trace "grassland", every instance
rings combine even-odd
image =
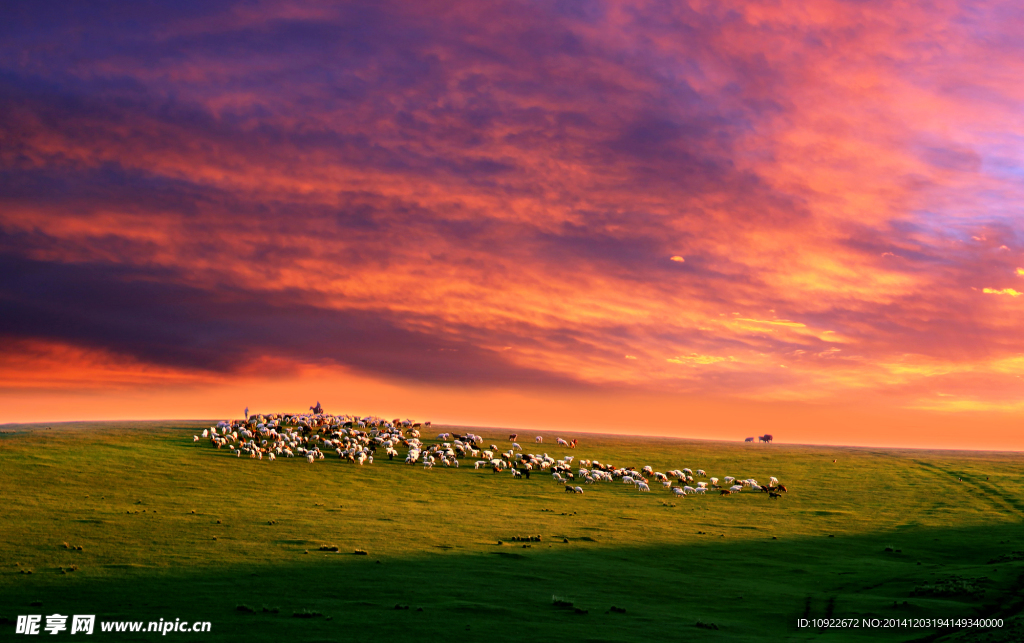
[[[0,438],[0,618],[0,639],[12,638],[17,614],[98,614],[100,619],[212,621],[210,634],[168,634],[194,641],[585,641],[992,640],[1021,641],[1024,600],[1024,456],[1009,454],[738,444],[583,434],[575,452],[545,443],[543,451],[663,470],[688,466],[714,475],[782,479],[791,492],[776,502],[761,494],[675,498],[657,486],[647,495],[621,484],[588,485],[584,495],[570,495],[544,475],[525,481],[470,468],[428,470],[382,459],[364,468],[330,459],[311,465],[301,459],[251,461],[191,439],[206,422],[5,426]],[[897,618],[996,616],[1005,619],[1005,628],[988,632],[923,629],[853,630],[797,629],[798,617]],[[95,634],[96,639],[134,640],[130,634]],[[542,536],[526,548],[512,536]],[[553,605],[553,595],[573,604],[572,609]],[[494,443],[505,435],[482,431]]]

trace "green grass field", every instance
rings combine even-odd
[[[4,509],[0,528],[0,639],[16,639],[14,620],[18,614],[94,614],[100,619],[211,621],[207,634],[172,633],[160,638],[220,641],[606,641],[969,640],[1020,641],[1024,635],[1024,481],[1021,454],[1007,454],[745,444],[582,434],[576,451],[554,446],[551,434],[537,451],[660,470],[689,467],[720,477],[778,477],[791,492],[775,502],[762,493],[676,498],[657,484],[644,494],[623,483],[587,485],[584,495],[570,495],[546,474],[523,480],[472,468],[426,470],[381,457],[362,467],[329,458],[311,465],[302,458],[254,461],[191,439],[207,422],[5,426],[0,438],[0,487]],[[858,618],[1003,617],[1005,626],[994,630],[796,628],[798,618]],[[158,634],[95,633],[98,639],[153,640]],[[481,430],[488,442],[499,443],[506,433]],[[526,548],[512,536],[542,536]],[[553,595],[573,604],[573,608],[556,606]]]

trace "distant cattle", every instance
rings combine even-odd
[[[749,437],[745,438],[745,440],[746,443],[751,443],[753,442],[755,438],[753,437]]]
[[[766,434],[758,438],[760,442],[769,443],[771,443],[774,437],[770,434]]]

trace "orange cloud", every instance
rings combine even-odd
[[[664,411],[677,399],[718,409],[764,404],[729,421],[758,422],[767,408],[778,418],[805,417],[807,437],[824,424],[801,404],[836,409],[871,399],[888,432],[938,414],[988,413],[993,428],[1015,413],[1024,337],[1010,309],[1020,291],[974,287],[1024,273],[1021,220],[1009,206],[1024,197],[1016,170],[1022,66],[1012,47],[1021,19],[1007,10],[945,2],[893,12],[887,4],[816,1],[800,4],[732,2],[673,5],[628,2],[568,10],[559,3],[516,3],[487,8],[395,1],[373,8],[298,2],[282,8],[221,8],[171,18],[142,8],[128,27],[106,9],[33,21],[31,9],[10,18],[15,39],[0,49],[0,341],[15,348],[0,359],[1,407],[25,409],[33,394],[98,395],[114,410],[119,396],[166,386],[220,409],[201,387],[264,386],[273,376],[287,378],[294,403],[301,385],[359,377],[365,399],[437,385],[454,406],[495,391],[545,400],[532,410],[563,409],[556,396],[592,395],[627,406],[635,395],[651,396]],[[493,411],[451,416],[477,423],[523,420]],[[104,47],[83,47],[82,32],[93,33]]]

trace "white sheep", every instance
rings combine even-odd
[[[574,489],[574,493],[579,494],[583,494],[583,488],[580,486],[575,486]]]
[[[647,483],[642,482],[638,482],[636,485],[638,491],[645,492],[650,492],[650,489]]]

